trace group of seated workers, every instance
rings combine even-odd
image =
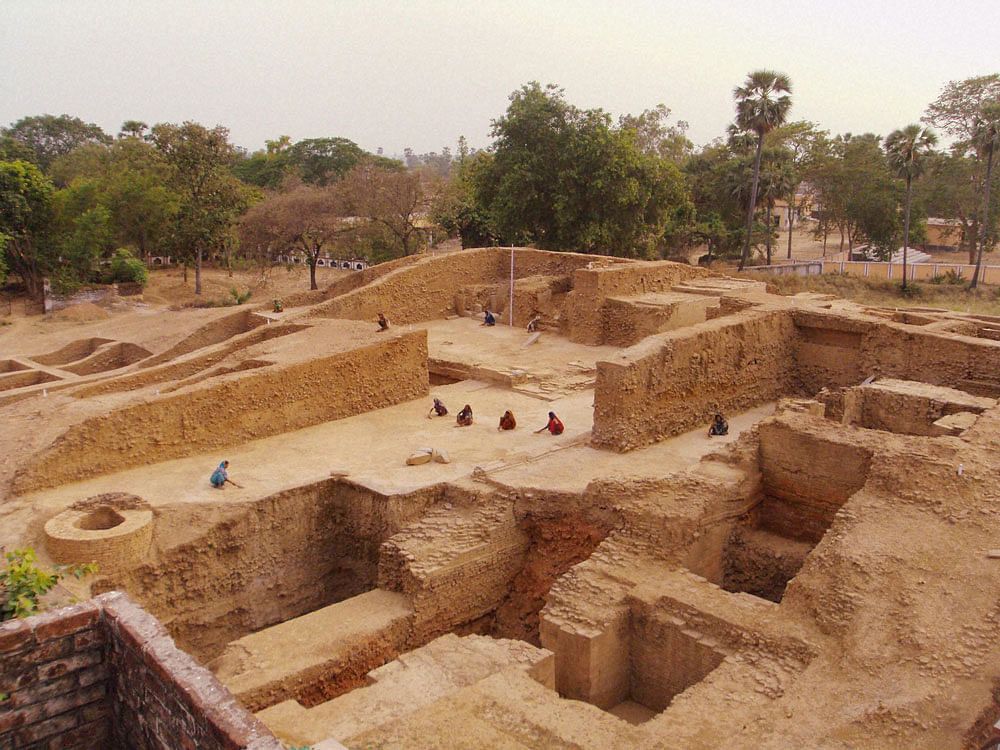
[[[547,430],[553,435],[561,435],[564,430],[564,425],[554,412],[549,411],[547,424],[533,432],[540,433]],[[456,427],[469,426],[473,424],[473,411],[471,405],[466,404],[456,416]],[[515,417],[511,410],[506,410],[499,420],[498,431],[514,430],[517,425]],[[428,419],[437,416],[445,416],[449,413],[441,399],[434,397],[432,406],[427,415]]]

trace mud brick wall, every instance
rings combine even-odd
[[[91,602],[84,602],[60,610],[0,624],[0,692],[10,695],[0,703],[0,748],[92,748],[100,750],[111,746],[111,727],[112,701],[109,691],[109,671],[103,659],[107,637],[99,606]]]
[[[741,411],[795,392],[798,388],[794,350],[795,327],[789,314],[782,312],[749,312],[738,318],[715,319],[689,329],[655,336],[627,350],[624,361],[597,362],[593,440],[596,445],[621,451],[630,450],[704,425],[706,430],[713,413]]]
[[[796,311],[793,315],[798,333],[796,352],[800,378],[807,391],[814,393],[825,387],[856,385],[870,375],[913,380],[964,390],[980,395],[1000,396],[1000,382],[997,377],[1000,366],[1000,342],[983,339],[949,336],[892,323],[874,322],[814,311]]]
[[[426,331],[416,331],[392,336],[380,342],[288,367],[256,371],[208,388],[166,396],[89,419],[67,430],[49,449],[37,455],[15,478],[16,492],[23,493],[118,470],[191,455],[362,413],[422,396],[428,392]],[[98,454],[92,448],[96,443],[103,447]]]
[[[480,248],[433,257],[424,257],[418,262],[398,268],[366,285],[318,306],[311,314],[315,316],[373,320],[383,310],[392,323],[405,324],[440,318],[455,311],[456,292],[469,286],[496,283],[509,278],[511,248]],[[528,248],[514,248],[514,278],[519,279],[531,276],[569,276],[575,269],[597,261],[595,257],[570,253],[549,253]]]
[[[838,440],[832,438],[833,432],[822,436],[805,432],[778,418],[760,423],[760,460],[764,499],[758,510],[760,526],[783,536],[818,542],[832,522],[837,511],[867,481],[872,455],[871,447],[850,442],[849,437]]]
[[[410,526],[384,543],[379,563],[378,587],[406,594],[415,613],[410,643],[421,644],[454,628],[493,612],[507,598],[513,577],[522,569],[530,542],[509,509],[485,508],[465,519],[455,520],[434,514]]]
[[[567,322],[567,336],[574,342],[595,345],[612,342],[606,329],[603,308],[609,297],[624,297],[650,292],[666,291],[685,279],[712,276],[708,270],[681,264],[657,262],[635,262],[626,264],[604,265],[592,268],[579,268],[572,273],[573,289],[567,297],[563,316]]]
[[[633,602],[631,618],[631,638],[629,684],[631,699],[655,711],[662,711],[676,695],[702,680],[724,660],[725,654],[715,648],[714,642],[699,632],[689,629],[682,619],[651,610],[643,604]]]
[[[177,648],[159,623],[119,591],[83,603],[0,625],[0,688],[11,695],[0,704],[0,748],[42,750],[128,748],[138,750],[165,748],[199,750],[280,750],[283,746],[205,669]]]

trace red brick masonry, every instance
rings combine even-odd
[[[43,749],[169,748],[179,750],[280,750],[284,746],[256,719],[246,711],[212,674],[179,649],[158,621],[121,592],[111,592],[87,601],[25,619],[0,623],[0,698],[8,694],[0,703],[0,750]]]

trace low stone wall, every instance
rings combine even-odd
[[[126,747],[138,750],[170,748],[281,750],[282,744],[256,719],[243,709],[221,683],[190,657],[177,649],[160,624],[119,591],[61,609],[0,624],[0,689],[10,695],[0,703],[0,748],[54,748],[103,750],[109,747]]]
[[[14,482],[15,492],[23,493],[122,469],[199,453],[358,414],[425,395],[428,390],[426,331],[417,331],[388,338],[374,344],[288,367],[259,370],[208,388],[163,397],[87,420],[69,429],[19,473]],[[103,445],[99,455],[92,450],[94,443]]]

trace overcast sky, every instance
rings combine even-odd
[[[1000,72],[1000,0],[824,0],[760,0],[562,1],[328,0],[246,0],[187,2],[179,0],[0,0],[0,124],[42,113],[74,115],[116,134],[125,119],[226,125],[234,143],[256,151],[268,138],[345,136],[368,150],[399,154],[408,145],[418,152],[437,151],[465,135],[473,147],[489,145],[490,120],[504,113],[510,93],[531,79],[564,87],[568,101],[582,108],[600,107],[616,115],[664,104],[690,125],[689,135],[699,146],[722,134],[733,117],[732,89],[752,70],[768,67],[788,74],[793,84],[792,119],[809,119],[834,132],[887,132],[917,120],[947,81]]]

